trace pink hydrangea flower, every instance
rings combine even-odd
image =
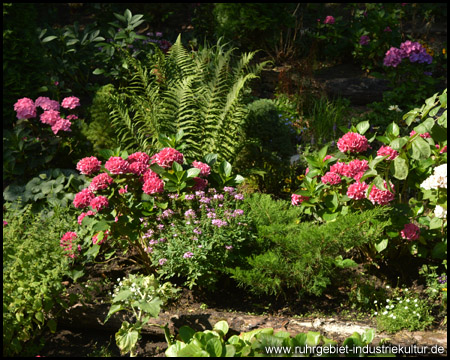
[[[369,170],[368,162],[367,160],[363,160],[355,159],[351,161],[350,161],[345,169],[345,171],[344,175],[350,178],[355,178],[353,179],[358,180],[361,178],[365,171]]]
[[[35,102],[35,106],[37,107],[41,107],[44,110],[51,110],[58,111],[60,110],[60,106],[58,101],[54,100],[49,99],[51,98],[45,97],[38,97]]]
[[[73,252],[73,241],[77,238],[77,234],[74,232],[66,232],[63,236],[60,241],[60,246],[63,247],[63,250],[70,253],[65,255],[66,256],[73,258],[76,256]]]
[[[137,175],[143,175],[148,169],[150,165],[148,163],[138,162],[140,161],[135,161],[129,165],[129,172],[130,172]]]
[[[101,241],[98,241],[98,237],[99,233],[95,234],[92,239],[92,243],[95,245],[96,244],[100,245],[104,243],[107,239],[109,235],[109,230],[105,230],[104,233],[103,237]]]
[[[360,200],[366,198],[366,191],[368,187],[368,185],[364,182],[355,182],[348,187],[347,192],[347,196],[352,199],[356,200]]]
[[[149,180],[150,179],[155,178],[159,178],[158,174],[154,172],[150,169],[149,169],[143,174],[142,179],[142,181],[145,182]]]
[[[427,133],[419,134],[419,136],[425,139],[427,138],[431,138],[431,137],[430,133],[426,132]],[[413,130],[410,133],[410,137],[411,137],[417,134],[417,132]]]
[[[71,122],[67,119],[60,118],[51,128],[55,135],[60,131],[71,131],[70,126],[71,126]]]
[[[309,197],[295,194],[292,194],[291,197],[291,204],[295,206],[301,205],[300,204],[304,201],[308,201],[309,199]]]
[[[55,125],[61,118],[60,115],[59,111],[53,110],[45,110],[40,116],[40,120],[43,124],[47,124],[51,126]]]
[[[27,119],[36,117],[36,108],[35,103],[30,99],[25,97],[20,99],[14,104],[14,110],[15,110],[17,114],[16,114],[18,119]]]
[[[337,141],[337,146],[340,151],[344,153],[348,152],[353,153],[360,153],[366,151],[368,147],[368,141],[366,137],[357,133],[349,132],[342,137]]]
[[[191,190],[197,191],[201,191],[205,189],[206,188],[208,184],[208,180],[200,178],[201,177],[194,177],[193,179],[195,183]]]
[[[183,258],[191,258],[194,254],[191,252],[186,252],[183,256]]]
[[[370,37],[366,35],[363,35],[360,37],[359,44],[364,46],[369,44],[370,40]]]
[[[129,170],[129,166],[130,166],[128,162],[120,157],[110,157],[110,158],[105,164],[105,168],[112,174],[124,174],[128,172]]]
[[[321,179],[322,183],[331,185],[335,185],[341,183],[342,179],[341,178],[338,174],[331,172],[327,172]]]
[[[98,197],[94,197],[90,202],[90,206],[95,210],[98,212],[108,207],[109,205],[108,198],[104,196],[96,196]]]
[[[393,47],[391,47],[386,53],[383,61],[383,65],[389,67],[396,67],[402,62],[403,56],[403,51],[397,48]]]
[[[84,189],[80,192],[76,194],[73,203],[76,208],[84,208],[89,206],[91,201],[91,200],[95,198],[95,194],[90,190],[87,188],[85,189]]]
[[[324,24],[334,24],[335,22],[335,18],[332,16],[327,16],[324,21]]]
[[[204,163],[197,161],[193,161],[192,166],[201,170],[199,176],[202,177],[207,177],[210,173],[211,169],[210,166]]]
[[[65,119],[70,120],[74,120],[78,119],[78,116],[74,115],[75,114],[71,114],[65,117],[67,118]]]
[[[143,152],[136,152],[128,156],[127,161],[131,164],[135,162],[141,162],[139,163],[149,164],[150,156],[147,154]]]
[[[88,188],[92,191],[95,191],[107,189],[112,182],[113,182],[113,178],[112,178],[106,173],[101,173],[93,178]]]
[[[416,225],[412,223],[409,223],[404,226],[403,230],[400,231],[401,237],[410,241],[417,240],[419,239],[420,233],[420,228]]]
[[[91,157],[87,157],[80,160],[77,164],[76,169],[80,171],[81,174],[86,175],[90,175],[100,171],[101,163],[96,157],[92,156]]]
[[[81,213],[78,217],[77,220],[77,221],[80,226],[82,225],[82,220],[87,216],[95,215],[96,213],[90,210],[86,212]]]
[[[184,155],[175,149],[171,148],[165,148],[160,151],[160,152],[156,154],[151,157],[152,161],[152,164],[155,163],[164,168],[171,168],[174,161],[180,164],[182,164],[184,160]]]
[[[326,155],[323,160],[324,163],[326,160],[333,158],[332,157],[334,156],[330,155]]]
[[[123,194],[128,192],[128,184],[127,186],[126,184],[124,188],[120,188],[119,190],[119,194]]]
[[[164,190],[164,184],[163,180],[158,177],[151,177],[146,181],[144,182],[143,187],[143,192],[149,195],[157,193],[162,193]]]
[[[385,205],[389,204],[389,202],[393,201],[395,197],[395,194],[387,189],[387,184],[385,180],[384,185],[386,188],[386,190],[382,190],[378,189],[375,185],[373,186],[369,195],[369,199],[372,203],[373,204]],[[394,192],[394,187],[391,183],[391,187]]]
[[[62,100],[61,105],[63,108],[72,109],[76,108],[76,107],[80,106],[80,101],[77,97],[71,96],[72,97],[67,97]]]
[[[388,156],[387,160],[394,160],[399,154],[397,151],[388,146],[382,146],[377,152],[377,156]]]
[[[348,174],[348,166],[346,163],[338,161],[337,163],[333,164],[330,168],[330,172],[332,172],[343,176],[347,176],[345,175]]]

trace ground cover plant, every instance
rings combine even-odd
[[[3,356],[39,356],[46,340],[59,334],[59,320],[64,311],[110,304],[102,319],[104,327],[119,323],[111,340],[122,355],[141,356],[148,328],[156,325],[167,341],[165,356],[263,356],[269,352],[310,346],[331,349],[339,342],[315,332],[292,334],[259,325],[235,335],[226,321],[220,321],[210,330],[194,331],[192,321],[169,330],[169,324],[152,324],[161,313],[177,307],[189,309],[189,299],[202,299],[201,311],[214,307],[216,295],[230,312],[238,302],[252,313],[302,315],[324,300],[333,312],[354,311],[356,317],[366,316],[379,334],[434,329],[446,326],[447,292],[447,91],[442,81],[446,75],[446,40],[431,38],[432,26],[447,23],[440,4],[199,4],[176,6],[159,20],[154,5],[68,4],[38,5],[4,4],[4,43],[6,50],[4,58],[3,257]],[[367,76],[387,80],[390,85],[381,102],[370,103],[362,116],[347,98],[330,98],[314,78],[316,69],[350,61]],[[257,95],[258,79],[277,70],[277,83],[267,98]],[[371,330],[342,339],[343,345],[373,345],[375,331]],[[29,24],[14,21],[22,10],[32,15]]]

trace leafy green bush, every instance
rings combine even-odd
[[[279,193],[280,183],[289,173],[290,158],[295,152],[294,140],[295,142],[294,132],[293,128],[289,126],[278,112],[276,107],[273,101],[268,99],[261,99],[255,101],[248,105],[249,113],[246,120],[244,128],[245,140],[242,148],[239,152],[235,165],[239,172],[246,177],[251,175],[255,176],[259,189],[266,192],[275,193]]]
[[[31,205],[27,205],[23,213],[19,213],[11,210],[10,206],[6,203],[6,212],[3,216],[4,221],[3,230],[3,356],[24,355],[35,355],[40,342],[39,337],[47,327],[54,333],[56,329],[56,319],[58,314],[72,298],[64,298],[64,287],[61,283],[63,277],[68,269],[70,260],[63,256],[60,244],[61,236],[65,233],[65,229],[73,226],[73,221],[69,210],[56,207],[50,212],[46,211],[35,215],[31,210]]]
[[[169,346],[165,353],[167,357],[255,357],[279,355],[288,357],[299,356],[328,356],[325,354],[336,354],[337,341],[327,338],[318,332],[300,333],[294,336],[288,332],[282,331],[274,332],[273,328],[257,329],[228,337],[229,327],[227,322],[222,320],[216,323],[212,330],[206,330],[202,332],[197,332],[188,326],[182,326],[179,330],[179,334],[176,340],[166,334],[166,339]],[[362,348],[372,343],[376,334],[372,328],[362,334],[354,333],[343,341],[342,346],[347,348],[347,354],[356,355],[355,347]],[[363,352],[358,356],[366,356]]]
[[[258,236],[265,250],[247,258],[247,266],[230,270],[232,277],[237,280],[240,286],[247,286],[253,293],[278,295],[284,293],[288,289],[293,289],[302,293],[320,295],[329,284],[338,264],[342,266],[342,258],[350,249],[357,248],[377,240],[382,236],[384,228],[389,224],[389,220],[382,219],[387,216],[386,211],[377,209],[360,213],[349,214],[335,221],[324,224],[305,222],[292,221],[298,213],[296,209],[288,208],[289,203],[284,201],[273,202],[268,195],[255,195],[247,201],[250,208],[250,213],[256,224]],[[348,265],[353,265],[354,261],[347,261]]]
[[[33,213],[41,212],[44,208],[49,206],[66,208],[71,205],[74,198],[74,192],[78,192],[88,184],[88,179],[74,170],[68,169],[50,169],[41,173],[33,178],[25,185],[12,184],[6,187],[3,193],[3,197],[5,201],[13,203],[11,208],[25,210],[29,204]]]
[[[101,149],[111,149],[119,146],[115,138],[115,134],[111,124],[107,98],[110,95],[114,88],[113,84],[109,84],[98,89],[92,101],[92,104],[89,109],[90,118],[89,123],[83,123],[82,132],[93,145],[94,151],[98,151]]]

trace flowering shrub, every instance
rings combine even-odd
[[[225,161],[214,168],[217,156],[213,154],[207,156],[200,161],[194,161],[191,165],[185,164],[183,154],[173,148],[166,147],[152,157],[144,152],[137,152],[129,155],[119,149],[103,151],[101,155],[108,159],[104,164],[95,157],[82,158],[77,165],[77,169],[83,174],[93,176],[90,185],[75,195],[73,205],[83,211],[78,217],[78,222],[81,226],[77,233],[80,239],[84,239],[82,247],[86,259],[95,258],[102,248],[109,247],[115,249],[132,247],[139,254],[140,260],[144,266],[157,268],[161,276],[171,277],[176,274],[166,269],[176,269],[179,275],[186,274],[191,287],[198,278],[206,285],[214,282],[214,271],[218,271],[217,264],[223,264],[234,258],[233,250],[240,248],[240,244],[245,238],[247,220],[241,210],[234,205],[243,200],[243,195],[235,193],[234,186],[242,180],[241,176],[231,176],[231,165]],[[192,233],[197,237],[199,247],[193,244]],[[199,181],[204,182],[203,191],[197,190]],[[219,193],[219,188],[224,188],[224,194]],[[194,264],[202,264],[195,269]],[[149,224],[154,224],[150,229]]]
[[[339,152],[327,155],[328,147],[324,147],[316,156],[306,156],[308,167],[300,190],[292,195],[292,205],[301,207],[305,215],[311,215],[324,221],[329,221],[353,211],[369,209],[375,206],[388,206],[396,209],[395,222],[387,232],[387,236],[398,246],[407,246],[413,254],[430,254],[435,257],[442,257],[446,253],[445,246],[446,222],[445,215],[447,204],[446,194],[447,182],[447,152],[440,152],[446,147],[446,111],[439,117],[438,113],[446,109],[446,91],[438,97],[436,93],[422,108],[411,111],[403,117],[408,126],[422,119],[418,125],[402,134],[399,126],[395,123],[390,124],[383,135],[366,138],[365,134],[370,126],[368,122],[362,122],[352,128],[340,138],[337,144]],[[374,246],[378,252],[384,251],[390,241],[386,239]]]

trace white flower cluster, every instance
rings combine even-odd
[[[434,213],[437,218],[444,219],[447,217],[447,210],[442,207],[443,206],[437,205],[435,208]]]
[[[444,164],[439,166],[434,169],[434,173],[423,182],[420,186],[426,190],[436,189],[440,188],[444,188],[447,189],[447,164]]]

